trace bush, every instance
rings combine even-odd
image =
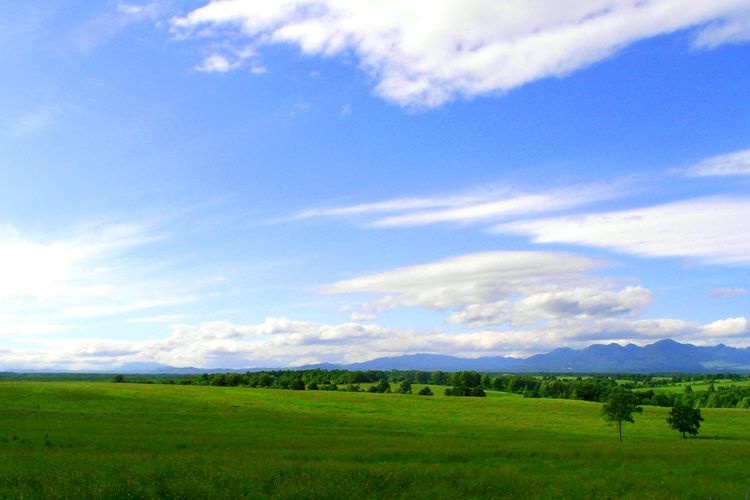
[[[423,388],[418,392],[418,395],[425,396],[432,396],[433,394],[429,386],[427,386]]]
[[[445,388],[445,396],[453,396],[476,397],[485,397],[486,395],[485,391],[483,390],[481,386],[468,387],[466,386],[458,386],[451,388]]]
[[[402,381],[400,385],[397,392],[400,394],[412,394],[412,387],[410,382],[408,381]]]
[[[390,384],[385,380],[380,380],[378,383],[368,388],[367,392],[372,393],[390,393],[392,392]]]

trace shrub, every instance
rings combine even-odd
[[[408,381],[403,381],[399,386],[398,391],[396,391],[400,394],[412,394],[412,387],[410,382]]]
[[[390,384],[385,380],[380,380],[378,383],[368,388],[367,392],[374,393],[390,393],[392,392]]]

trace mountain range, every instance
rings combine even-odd
[[[736,348],[721,344],[714,346],[699,346],[679,343],[668,338],[642,347],[632,344],[623,346],[615,343],[605,345],[595,344],[583,349],[559,348],[545,354],[539,354],[524,358],[498,356],[474,358],[465,358],[434,354],[413,354],[391,357],[383,357],[351,364],[337,364],[327,363],[299,366],[291,369],[400,370],[451,371],[470,370],[499,373],[566,373],[653,373],[750,372],[750,348]],[[273,370],[285,368],[251,368],[235,369],[184,367],[176,367],[150,362],[127,363],[107,372],[134,374],[190,374]],[[61,373],[62,370],[35,370],[31,368],[11,368],[4,371],[27,372],[50,372]]]
[[[539,354],[524,358],[504,357],[500,356],[469,359],[443,355],[417,354],[378,358],[368,361],[349,364],[331,364],[307,365],[299,369],[323,368],[328,369],[368,370],[441,370],[445,371],[472,370],[487,372],[545,372],[600,373],[709,372],[750,372],[750,348],[736,348],[720,344],[716,346],[697,346],[666,339],[642,347],[632,344],[623,346],[615,343],[605,345],[595,344],[583,349],[559,348],[545,354]]]

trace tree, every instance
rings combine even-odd
[[[403,381],[402,381],[398,389],[398,393],[401,394],[412,394],[412,387],[410,382],[406,380],[405,380]]]
[[[670,410],[670,412],[666,419],[671,428],[682,433],[683,440],[686,436],[686,432],[692,435],[696,435],[700,426],[700,422],[704,420],[700,413],[700,409],[695,409],[689,406],[678,403]]]
[[[367,392],[374,393],[390,393],[392,392],[390,384],[384,379],[381,379],[378,383],[368,388]]]
[[[611,393],[609,399],[602,407],[602,414],[605,421],[614,423],[618,431],[619,441],[622,441],[622,422],[634,422],[632,414],[643,412],[642,407],[638,406],[638,398],[630,391],[623,389],[617,389]]]

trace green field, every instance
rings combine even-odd
[[[750,411],[733,409],[703,409],[705,420],[698,439],[683,440],[665,424],[666,408],[649,407],[624,429],[624,442],[618,443],[615,430],[602,422],[599,404],[568,400],[530,399],[494,392],[487,398],[454,398],[405,395],[161,385],[117,384],[102,382],[3,382],[0,388],[0,498],[238,498],[243,497],[394,498],[558,497],[595,498],[744,498],[750,487]]]
[[[712,383],[715,389],[731,386],[744,387],[750,386],[750,379],[738,380],[719,379],[712,381],[706,380],[676,383],[670,385],[653,387],[654,392],[677,393],[683,393],[686,385],[690,385],[693,391],[706,391]],[[648,388],[638,390],[647,390]]]

